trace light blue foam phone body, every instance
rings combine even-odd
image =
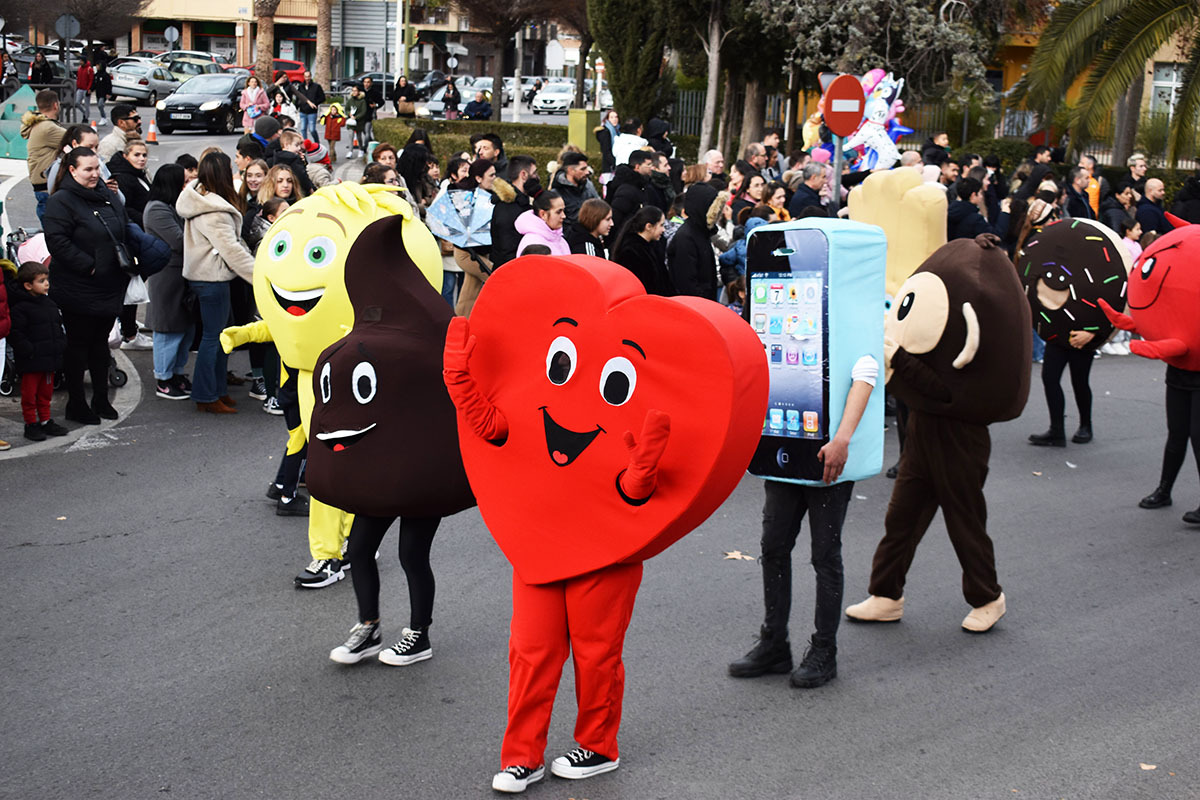
[[[832,439],[840,424],[851,383],[851,370],[863,355],[874,358],[880,370],[864,414],[850,441],[847,462],[838,482],[867,479],[882,470],[884,434],[884,355],[883,350],[884,310],[887,241],[884,231],[879,227],[849,220],[817,217],[760,226],[751,231],[750,237],[769,236],[778,241],[781,233],[790,230],[815,230],[824,236],[828,261],[826,265],[828,376],[828,436]],[[773,475],[761,475],[767,479],[810,485],[825,485],[819,481],[783,478]],[[756,272],[756,265],[748,260],[755,249],[748,243],[747,273]]]

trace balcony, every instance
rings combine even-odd
[[[317,16],[317,4],[316,0],[282,0],[279,5],[275,15],[276,19],[287,18],[297,18],[315,20]]]

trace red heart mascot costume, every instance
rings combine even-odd
[[[553,774],[581,779],[618,768],[618,736],[623,696],[622,646],[642,574],[642,564],[702,523],[735,488],[756,447],[767,403],[768,373],[762,346],[750,328],[727,309],[706,299],[649,297],[634,274],[617,264],[586,256],[527,256],[498,269],[484,288],[469,320],[454,318],[447,333],[443,375],[458,412],[463,460],[485,523],[514,568],[508,720],[494,789],[516,793],[543,777],[548,725],[564,661],[573,653],[578,709],[575,738],[579,746],[553,762]]]

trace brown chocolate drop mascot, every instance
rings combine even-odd
[[[990,452],[989,423],[1016,418],[1024,409],[1030,385],[1031,332],[1030,309],[1013,266],[993,235],[985,234],[973,239],[954,240],[937,250],[902,286],[885,322],[885,358],[889,388],[911,408],[905,445],[885,522],[885,534],[874,555],[868,599],[845,610],[850,619],[863,622],[895,622],[903,615],[905,578],[918,545],[939,506],[963,571],[963,593],[972,610],[962,622],[964,630],[981,633],[989,630],[1005,613],[1005,598],[997,579],[992,541],[986,532],[986,502],[983,492]]]

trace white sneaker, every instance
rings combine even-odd
[[[496,791],[508,793],[519,793],[524,792],[528,785],[540,781],[544,778],[545,769],[544,765],[533,769],[523,766],[511,766],[496,774],[493,779],[492,788]]]
[[[133,337],[122,341],[119,349],[133,351],[144,351],[153,349],[153,339],[143,333],[139,332]]]

